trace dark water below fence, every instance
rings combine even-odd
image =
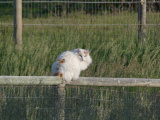
[[[16,120],[20,119],[23,120],[27,119],[28,120],[32,119],[45,120],[51,120],[49,119],[57,120],[61,119],[70,120],[103,120],[107,119],[116,120],[128,120],[137,119],[141,120],[152,119],[160,119],[160,113],[159,115],[160,107],[160,88],[153,88],[131,87],[101,87],[67,86],[65,88],[65,97],[59,94],[57,86],[0,86],[0,120]]]

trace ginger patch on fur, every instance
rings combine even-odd
[[[85,56],[85,58],[88,54],[88,52],[84,52]]]
[[[57,63],[57,64],[64,63],[65,63],[65,59],[60,59]]]
[[[64,63],[65,61],[65,59],[60,59],[59,61],[60,63]]]
[[[54,75],[54,76],[58,76],[62,78],[63,78],[63,73],[58,73],[57,71]]]

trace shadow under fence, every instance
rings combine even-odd
[[[159,115],[160,107],[160,88],[133,87],[100,87],[78,86],[68,86],[70,85],[62,86],[10,86],[0,85],[0,119],[52,119],[57,120],[62,119],[77,120],[77,119],[81,120],[108,119],[114,120],[116,119],[120,120],[121,119],[125,120],[134,119],[139,119],[143,120],[150,119],[160,119],[160,113]]]

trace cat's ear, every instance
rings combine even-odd
[[[88,50],[86,50],[86,53],[89,54],[91,52]]]
[[[89,50],[85,50],[84,52],[86,58],[87,54],[88,56],[90,51]]]
[[[78,47],[77,52],[80,52],[80,48],[79,49]]]

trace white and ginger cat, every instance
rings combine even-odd
[[[81,71],[87,69],[87,68],[92,62],[92,60],[89,54],[89,50],[86,50],[78,48],[79,49],[76,49],[72,51],[67,51],[62,53],[53,64],[52,69],[53,76],[58,76],[62,78],[66,81],[69,82],[73,80],[77,80],[79,77]]]

